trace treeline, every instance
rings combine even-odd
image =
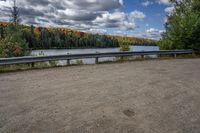
[[[113,37],[109,37],[105,35],[101,35],[95,34],[96,35],[90,34],[86,34],[82,32],[77,32],[69,31],[65,32],[64,30],[58,29],[37,28],[34,28],[32,25],[29,29],[29,27],[23,28],[23,37],[29,45],[30,48],[37,49],[42,49],[61,48],[69,48],[67,49],[74,48],[104,48],[119,47],[119,43],[118,40]]]
[[[22,39],[25,39],[28,44],[29,48],[34,49],[41,49],[62,48],[108,48],[119,47],[121,42],[122,42],[126,41],[130,45],[155,45],[156,41],[148,39],[143,39],[131,37],[112,36],[108,35],[91,34],[63,28],[46,28],[30,26],[22,26],[21,24],[20,29],[21,33],[22,31]],[[6,32],[9,24],[5,23],[1,23],[0,26],[0,33],[1,38],[2,38],[6,36]]]
[[[142,45],[147,46],[157,46],[157,41],[155,40],[144,38],[131,37],[121,36],[114,36],[120,43],[125,41],[130,43],[132,45],[141,45],[144,46]]]
[[[192,49],[196,51],[196,52],[200,52],[200,1],[198,0],[170,0],[172,4],[173,6],[174,4],[174,9],[171,13],[167,18],[168,20],[166,24],[166,31],[163,35],[163,37],[159,44],[162,49]]]

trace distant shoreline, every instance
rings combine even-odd
[[[86,48],[55,48],[41,49],[30,49],[33,50],[60,50],[73,49],[108,49],[119,48],[121,47],[115,47],[101,48],[97,48],[99,47],[93,48],[88,48],[90,47]],[[131,46],[135,46],[142,47],[142,46],[149,47],[160,47],[156,45],[129,45]]]

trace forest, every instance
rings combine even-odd
[[[54,28],[34,27],[33,25],[29,26],[12,23],[6,23],[1,22],[0,25],[0,50],[2,57],[6,57],[19,56],[26,55],[25,53],[26,49],[51,49],[55,48],[58,49],[91,48],[110,48],[119,47],[122,45],[155,45],[156,41],[148,39],[144,39],[131,37],[125,37],[119,36],[105,35],[86,33],[78,31],[65,28]],[[12,46],[11,42],[17,44],[13,45]]]
[[[16,32],[21,32],[22,34],[22,39],[23,39],[27,42],[29,47],[32,49],[39,49],[60,48],[102,48],[119,47],[120,42],[126,41],[128,43],[132,45],[156,45],[156,41],[150,39],[146,39],[131,37],[115,36],[86,33],[69,29],[65,28],[46,28],[40,27],[28,26],[18,25],[15,30],[19,30]],[[0,38],[3,38],[2,39],[7,36],[7,32],[12,32],[12,29],[14,32],[14,25],[7,23],[0,22]]]

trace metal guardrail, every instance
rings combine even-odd
[[[132,56],[136,56],[141,55],[139,56],[152,55],[174,55],[175,59],[177,54],[192,54],[193,52],[193,50],[164,50],[160,51],[149,51],[131,52],[118,52],[102,53],[98,53],[80,54],[70,54],[62,55],[44,56],[34,56],[36,57],[31,56],[23,57],[5,58],[0,58],[0,65],[4,65],[21,64],[31,63],[40,62],[50,61],[63,60],[67,60],[68,64],[70,63],[70,60],[77,59],[94,58],[96,59],[96,63],[98,63],[98,58],[109,57],[119,57]]]

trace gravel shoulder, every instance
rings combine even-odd
[[[167,133],[200,133],[200,59],[175,59],[173,60],[164,60],[144,61],[128,62],[124,63],[78,66],[26,71],[0,74],[0,133],[10,133],[15,132],[19,133],[36,132],[44,132],[91,133]]]

